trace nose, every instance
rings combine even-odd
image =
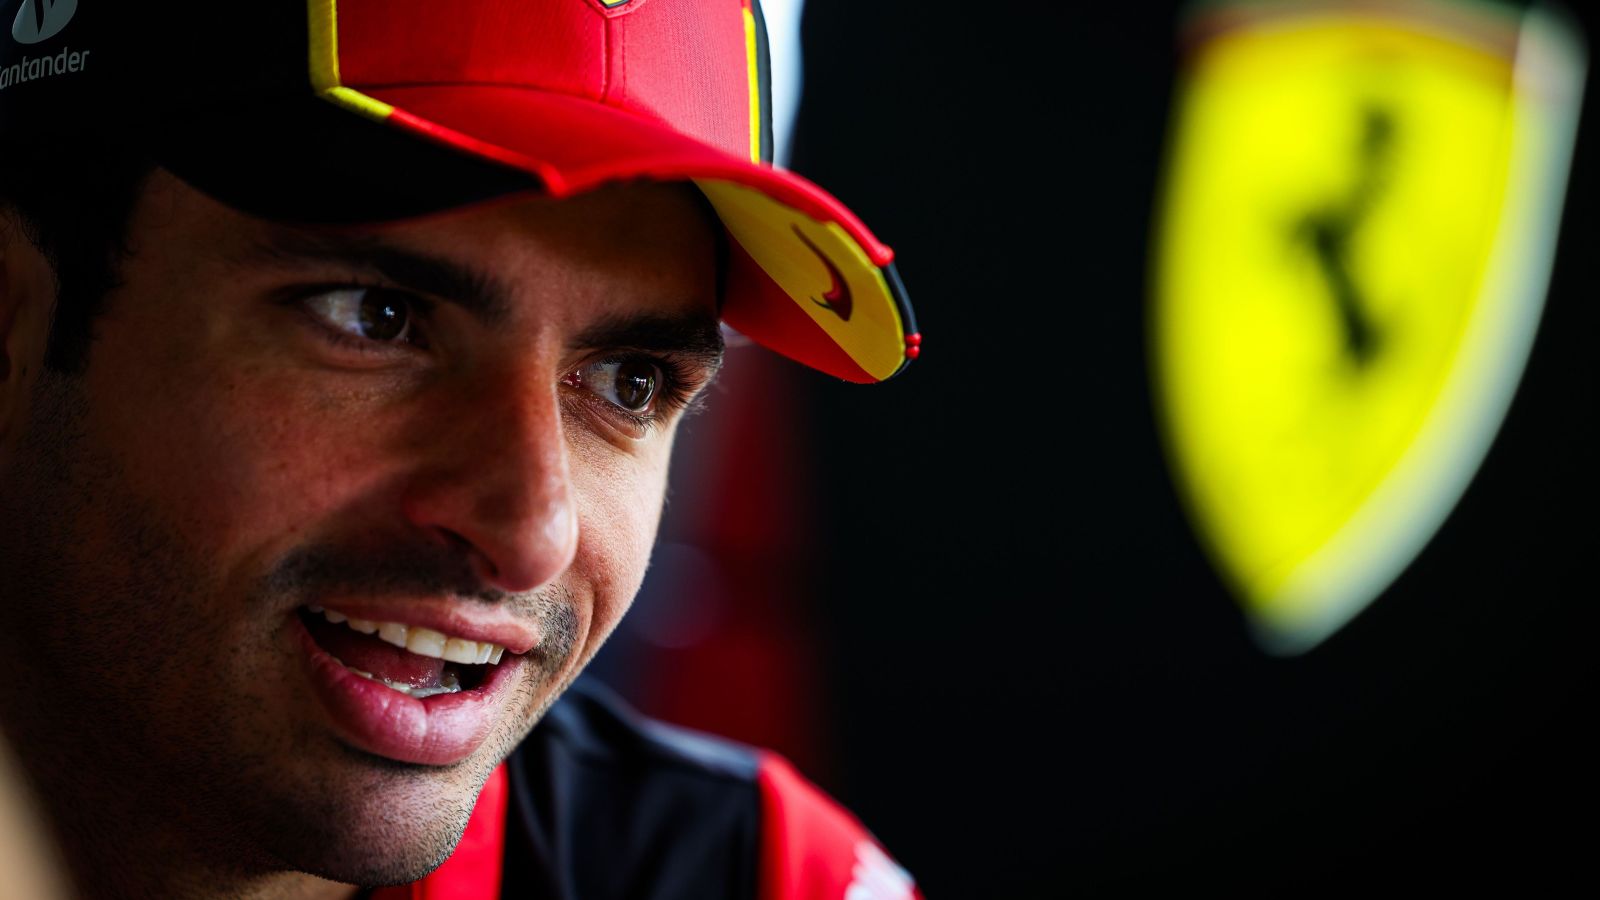
[[[578,543],[578,523],[556,385],[546,387],[476,392],[449,404],[449,412],[424,425],[428,460],[408,483],[402,501],[404,518],[438,542],[467,549],[475,572],[485,584],[507,591],[530,591],[554,581],[573,561]]]

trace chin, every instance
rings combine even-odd
[[[493,766],[469,761],[442,769],[394,762],[342,746],[343,765],[325,769],[300,782],[307,788],[292,795],[261,799],[276,807],[261,818],[268,828],[259,836],[263,846],[283,867],[338,882],[367,886],[402,884],[423,878],[446,860],[460,840],[478,796]]]
[[[408,844],[393,850],[381,850],[374,844],[358,845],[351,841],[317,848],[314,858],[290,863],[295,870],[330,881],[366,887],[381,887],[411,883],[423,879],[441,865],[449,856],[464,827],[464,823],[450,831],[448,845],[438,846],[433,843]]]

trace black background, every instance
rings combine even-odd
[[[832,708],[847,755],[829,787],[857,812],[935,898],[1042,897],[1217,885],[1249,895],[1403,885],[1429,888],[1591,883],[1596,831],[1594,515],[1596,114],[1592,85],[1586,101],[1549,302],[1526,376],[1502,432],[1468,494],[1415,564],[1367,612],[1305,657],[1271,658],[1258,651],[1186,524],[1158,442],[1145,362],[1146,250],[1177,63],[1175,4],[936,3],[911,0],[809,0],[804,26],[806,81],[793,166],[849,203],[897,253],[926,338],[924,357],[899,379],[873,389],[806,380],[829,564],[817,577]]]

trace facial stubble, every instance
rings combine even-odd
[[[183,868],[200,878],[245,882],[297,870],[350,884],[395,884],[417,879],[444,861],[459,839],[483,782],[567,686],[578,625],[572,598],[557,590],[507,596],[476,586],[460,557],[411,542],[365,547],[309,545],[291,551],[247,586],[227,585],[154,502],[139,495],[117,455],[89,432],[89,402],[79,378],[43,373],[32,395],[32,418],[0,482],[0,644],[7,685],[0,716],[38,784],[73,869],[133,874],[152,865],[168,866],[169,889],[182,889]],[[334,591],[358,590],[366,596],[436,595],[443,590],[470,602],[515,604],[540,621],[545,642],[526,660],[536,676],[523,682],[511,707],[520,727],[498,730],[493,745],[457,766],[438,769],[383,761],[343,744],[301,711],[312,700],[301,688],[292,642],[283,639],[290,611]],[[151,872],[144,882],[162,884],[164,874]]]

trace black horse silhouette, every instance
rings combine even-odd
[[[1363,109],[1362,135],[1358,146],[1359,172],[1349,195],[1339,202],[1308,214],[1296,224],[1295,236],[1309,244],[1329,288],[1344,333],[1345,349],[1351,360],[1359,366],[1370,364],[1379,349],[1380,334],[1370,315],[1367,296],[1350,268],[1350,243],[1386,186],[1392,160],[1396,129],[1395,118],[1390,111],[1374,104]]]

